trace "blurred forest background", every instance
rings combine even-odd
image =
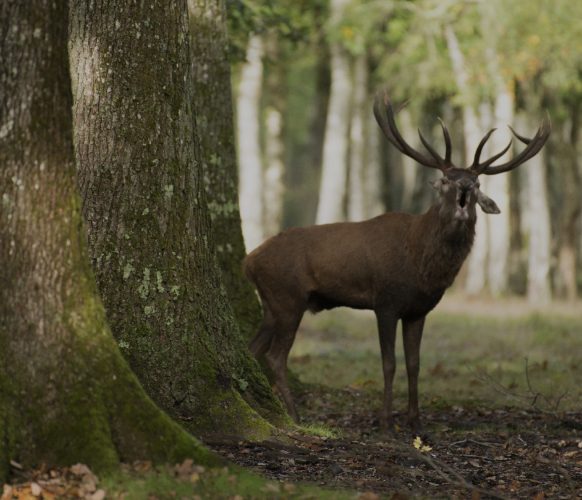
[[[522,135],[532,136],[546,112],[551,116],[553,132],[543,152],[510,174],[480,178],[483,191],[500,205],[501,215],[479,215],[475,246],[455,286],[469,295],[501,296],[524,295],[532,305],[544,305],[555,299],[576,301],[582,282],[582,246],[580,185],[582,152],[580,129],[582,86],[582,3],[563,0],[412,0],[228,0],[227,5],[230,26],[239,166],[240,207],[247,251],[286,227],[347,220],[363,220],[387,211],[424,212],[434,199],[428,181],[439,172],[424,168],[395,151],[381,135],[372,115],[373,97],[380,90],[387,90],[395,102],[410,102],[398,115],[398,126],[408,142],[420,149],[417,126],[438,149],[443,146],[437,116],[442,118],[453,135],[453,162],[461,167],[470,164],[478,142],[491,127],[498,127],[489,144],[489,155],[502,149],[510,139],[509,123]],[[514,144],[513,154],[524,145]]]

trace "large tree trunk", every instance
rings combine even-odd
[[[237,135],[239,171],[239,192],[242,227],[246,246],[248,253],[264,241],[263,213],[263,194],[264,190],[263,177],[263,166],[260,142],[260,103],[263,79],[263,59],[264,50],[262,38],[258,35],[254,35],[249,38],[246,56],[246,61],[243,65],[241,70],[237,101]]]
[[[470,93],[465,59],[452,26],[446,25],[444,33],[458,91],[463,96],[464,104],[462,108],[465,146],[465,157],[469,162],[472,158],[481,138],[481,129],[478,116],[473,106],[470,105]],[[467,293],[474,295],[484,291],[486,284],[486,274],[488,239],[488,229],[487,218],[481,214],[477,219],[475,241],[467,262],[467,276],[465,287]]]
[[[84,462],[99,471],[114,467],[121,460],[129,462],[136,460],[175,461],[189,456],[199,461],[212,458],[195,440],[157,408],[146,395],[120,354],[108,328],[89,265],[80,212],[80,202],[75,185],[72,137],[71,97],[67,55],[67,2],[5,0],[0,7],[0,87],[2,91],[0,102],[0,196],[2,200],[0,215],[0,417],[0,482],[7,478],[9,461],[14,460],[29,468],[42,463],[52,466]]]
[[[261,308],[253,287],[243,275],[241,263],[246,253],[242,234],[238,200],[238,178],[234,132],[230,66],[228,56],[228,36],[226,28],[226,13],[222,0],[188,0],[195,90],[194,95],[194,112],[198,133],[199,154],[204,172],[204,181],[219,265],[222,272],[222,280],[239,326],[244,338],[249,338],[256,333],[262,316]]]
[[[331,59],[331,85],[323,150],[322,169],[316,223],[320,224],[339,221],[344,219],[344,200],[346,192],[349,115],[349,107],[352,90],[348,56],[339,43],[335,42],[330,45]],[[340,20],[348,0],[331,0],[331,23],[336,23]]]
[[[76,70],[73,84],[75,139],[84,216],[88,226],[90,253],[111,328],[137,376],[154,401],[194,433],[224,432],[252,436],[270,433],[270,427],[259,414],[278,420],[282,412],[255,360],[246,349],[221,284],[204,189],[203,170],[193,144],[198,132],[193,125],[193,85],[186,1],[120,4],[112,1],[102,3],[99,8],[80,0],[72,2],[70,45],[72,65]]]

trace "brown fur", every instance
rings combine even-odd
[[[387,213],[366,221],[341,223],[289,229],[266,241],[244,259],[245,274],[255,285],[260,295],[264,310],[263,325],[249,346],[257,358],[264,355],[275,376],[275,382],[292,416],[297,417],[286,379],[287,357],[303,314],[307,310],[315,312],[340,306],[373,310],[377,313],[384,358],[393,358],[394,331],[399,318],[406,326],[418,329],[427,313],[434,308],[453,281],[470,250],[475,234],[475,197],[469,199],[469,220],[459,221],[454,219],[455,195],[447,193],[424,214]],[[411,335],[419,340],[408,347],[407,361],[413,371],[420,344],[421,331]],[[387,390],[391,394],[392,363],[387,364],[385,372]],[[391,397],[387,394],[389,401],[385,402],[384,421],[390,421]],[[418,410],[413,408],[410,417],[414,427],[418,422]],[[414,394],[412,404],[416,406]]]

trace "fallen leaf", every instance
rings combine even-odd
[[[37,482],[32,482],[30,486],[31,492],[31,494],[35,497],[39,497],[42,493],[42,489],[39,484],[35,483]]]
[[[87,497],[86,496],[86,500],[104,500],[106,495],[106,493],[103,489],[99,489],[93,493]]]

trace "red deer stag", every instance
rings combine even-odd
[[[420,425],[418,403],[419,350],[426,315],[434,308],[453,281],[470,250],[474,239],[477,203],[485,213],[499,213],[498,205],[479,190],[478,175],[493,175],[510,171],[531,158],[541,150],[550,133],[550,121],[544,120],[534,137],[530,139],[511,131],[526,147],[510,161],[496,166],[491,165],[510,149],[511,143],[501,152],[482,162],[480,156],[485,144],[495,129],[488,132],[477,147],[472,165],[467,168],[458,168],[451,162],[451,138],[445,125],[441,122],[446,150],[443,159],[419,132],[420,138],[429,155],[413,149],[400,134],[395,123],[395,112],[389,98],[377,97],[374,107],[375,117],[385,136],[400,152],[412,158],[422,165],[440,170],[443,175],[432,184],[440,196],[425,214],[387,213],[362,222],[335,223],[301,228],[291,228],[267,240],[244,259],[245,273],[257,288],[263,305],[264,315],[260,329],[250,344],[250,349],[257,358],[264,356],[274,375],[275,383],[292,417],[297,421],[297,414],[287,382],[287,359],[305,310],[315,312],[340,306],[374,310],[377,319],[385,387],[381,426],[386,429],[392,425],[392,388],[395,369],[395,337],[398,320],[402,320],[404,349],[408,379],[408,421],[413,431],[418,432]]]

